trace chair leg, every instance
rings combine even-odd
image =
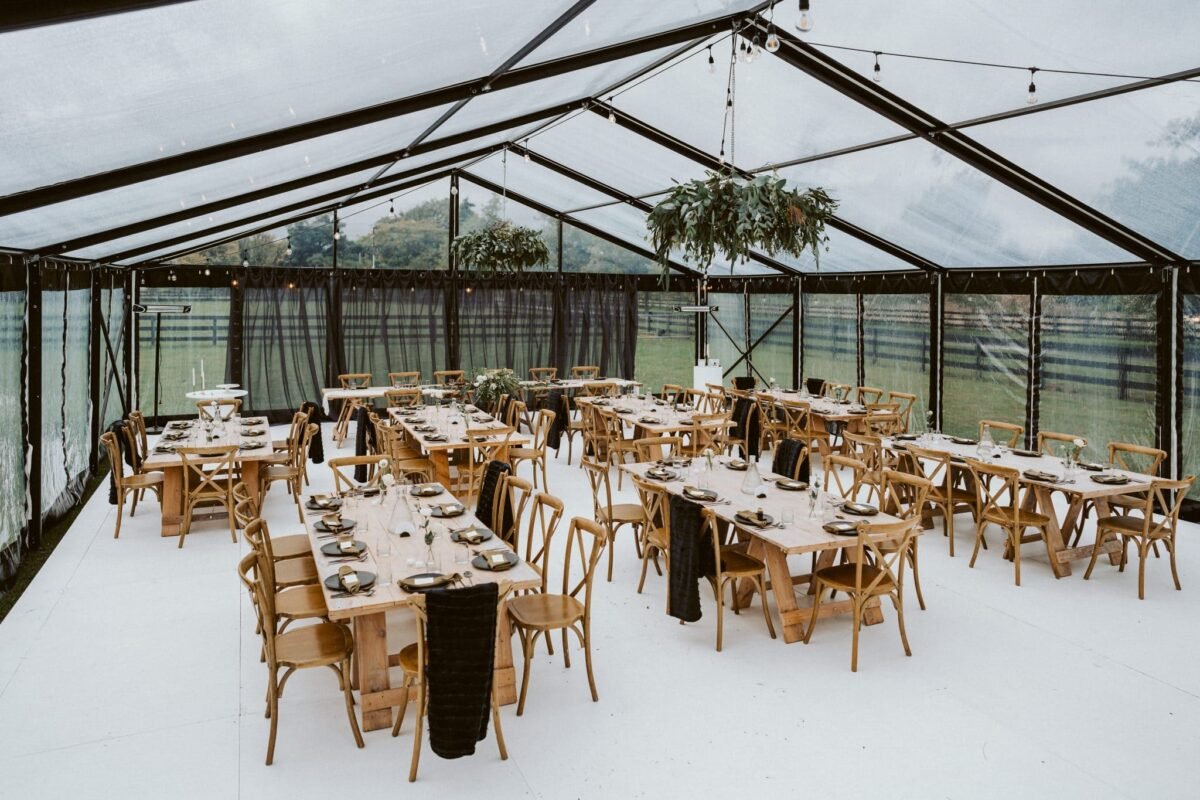
[[[1149,555],[1149,548],[1147,542],[1138,542],[1138,549],[1139,565],[1138,588],[1139,599],[1144,599],[1145,573],[1146,562]]]
[[[397,718],[392,729],[392,737],[398,736],[400,730],[405,717],[408,703],[408,698],[411,688],[413,678],[406,672],[401,689],[402,688],[406,690],[402,698],[397,714]]]
[[[976,528],[976,539],[971,559],[968,567],[973,568],[980,550],[981,545],[984,541],[984,530],[986,523],[984,520],[978,520]]]
[[[1089,580],[1105,542],[1106,536],[1104,530],[1098,530],[1095,542],[1088,566],[1084,574],[1084,580]]]
[[[769,633],[772,639],[777,638],[767,600],[767,596],[764,577],[761,572],[756,579],[765,621],[767,625]],[[736,582],[733,589],[736,593]]]
[[[823,588],[819,579],[814,578],[815,587],[814,592],[814,599],[809,622],[803,640],[805,644],[809,643],[816,624],[819,617],[819,611],[822,600]]]
[[[615,528],[611,526],[607,526],[608,540],[609,541],[608,552],[607,581],[612,583],[613,577],[613,568],[616,532]]]
[[[897,617],[900,634],[903,647],[907,656],[911,657],[912,652],[907,638],[903,612],[903,599],[898,592],[893,598],[893,602],[897,613]]]
[[[529,632],[520,629],[519,633],[521,640],[524,664],[523,669],[521,689],[518,702],[517,716],[523,715],[529,682],[532,657],[532,648],[533,644],[529,640]]]
[[[920,610],[926,610],[926,606],[924,600],[919,577],[918,552],[916,539],[914,537],[909,553],[909,558],[912,569],[914,585],[919,604]]]
[[[586,669],[593,702],[598,702],[598,693],[594,676],[591,648],[590,623],[585,621],[584,631],[582,635]]]
[[[1181,590],[1181,584],[1179,578],[1176,564],[1175,549],[1175,543],[1173,539],[1165,539],[1164,543],[1168,551],[1173,580],[1177,590]]]
[[[365,745],[358,724],[354,710],[354,701],[350,686],[349,676],[350,664],[349,657],[342,661],[339,679],[345,700],[347,714],[350,725],[357,747],[361,750]]]
[[[266,765],[272,765],[277,732],[278,710],[278,701],[275,681],[277,677],[275,669],[271,667],[269,671],[268,696],[268,714],[271,720],[270,725],[269,739],[266,760]]]
[[[178,549],[182,549],[186,536],[190,529],[190,527],[193,505],[185,498],[184,512],[179,535]]]
[[[862,610],[863,602],[855,595],[852,604],[852,615],[853,613],[851,668],[852,672],[857,672],[858,645],[862,618]]]
[[[638,595],[642,593],[650,559],[652,546],[648,543],[644,545],[641,570],[637,591]]]
[[[567,634],[567,629],[563,628],[561,632],[564,663],[564,668],[570,669],[569,644],[569,638]],[[548,632],[546,635],[549,640],[550,634]]]
[[[1014,563],[1015,567],[1015,584],[1020,587],[1021,569],[1021,548],[1022,530],[1019,529],[1014,532],[1010,532],[1010,541],[1012,542]]]
[[[502,728],[499,705],[495,696],[494,686],[491,701],[493,725],[501,760],[508,760],[508,754]]]
[[[425,711],[426,705],[425,682],[421,681],[418,685],[418,696],[416,713],[414,742],[409,777],[409,782],[415,782],[419,763]]]
[[[124,504],[126,499],[125,492],[119,492],[119,499],[117,507],[117,511],[116,524],[114,534],[114,539],[118,538],[121,528]]]
[[[716,603],[717,611],[716,634],[716,651],[721,653],[723,644],[723,613],[724,603],[723,599],[724,587],[724,582],[719,572],[711,581]],[[736,593],[736,586],[733,591]]]
[[[949,541],[949,555],[953,558],[955,554],[954,510],[954,506],[953,502],[948,502],[945,507],[944,524],[944,529]]]
[[[139,491],[134,491],[132,499],[130,516],[132,517],[135,516],[139,495]]]
[[[234,511],[234,507],[232,490],[226,493],[225,502],[228,523],[232,541],[236,544],[238,541],[236,519]]]

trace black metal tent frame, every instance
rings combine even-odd
[[[794,382],[803,377],[803,295],[809,292],[839,291],[859,295],[898,291],[929,293],[931,337],[938,356],[931,365],[929,403],[940,420],[942,310],[946,292],[969,280],[1028,295],[1034,312],[1045,292],[1115,293],[1138,292],[1159,297],[1157,440],[1170,454],[1171,473],[1178,471],[1182,450],[1182,293],[1197,290],[1197,265],[985,147],[964,132],[972,127],[1144,90],[1200,76],[1196,68],[1001,113],[948,123],[904,100],[760,16],[775,1],[760,2],[751,9],[523,67],[517,64],[594,2],[579,0],[488,75],[281,129],[0,197],[0,217],[196,168],[448,104],[453,107],[401,149],[204,204],[81,235],[29,251],[9,251],[8,262],[23,263],[28,306],[25,339],[26,354],[41,348],[41,311],[37,298],[45,269],[93,268],[90,354],[93,388],[99,393],[101,365],[117,374],[121,406],[129,409],[136,381],[133,356],[134,326],[128,310],[116,333],[124,347],[118,364],[113,336],[96,314],[101,280],[120,280],[128,302],[136,296],[136,269],[154,269],[178,256],[347,207],[439,179],[468,180],[496,193],[503,189],[471,171],[473,162],[507,149],[580,186],[645,212],[647,201],[521,145],[536,128],[508,141],[483,144],[489,137],[529,125],[546,126],[578,112],[613,116],[621,129],[710,169],[720,169],[720,159],[603,102],[611,92],[716,36],[776,34],[784,44],[772,56],[904,128],[908,133],[757,168],[755,172],[821,160],[913,139],[921,139],[1076,225],[1140,259],[1118,264],[1065,265],[1032,269],[1018,264],[954,271],[844,219],[834,219],[830,226],[912,267],[913,271],[824,276],[807,273],[762,254],[752,260],[780,274],[700,279],[696,270],[682,263],[671,264],[702,301],[708,291],[743,291],[776,292],[792,294],[793,304],[753,342],[746,331],[725,332],[741,356],[729,370],[745,365],[753,373],[753,350],[790,312],[794,339]],[[438,138],[437,130],[473,98],[667,47],[679,47],[667,57],[626,77],[601,92]],[[82,265],[65,254],[350,175],[375,168],[371,179],[186,234],[111,253]],[[103,4],[59,3],[53,9],[9,17],[0,32],[167,4],[175,0]],[[579,219],[578,214],[601,206],[560,209],[507,190],[509,197],[559,221],[573,226],[606,241],[652,258],[644,246]],[[24,413],[25,441],[32,444],[41,423],[41,371],[38,359],[27,359]],[[1026,424],[1031,436],[1037,431],[1037,349],[1031,348]],[[397,164],[476,141],[476,148],[392,173]],[[40,508],[40,447],[32,446],[29,485],[32,508]],[[99,412],[93,403],[92,467],[98,462]],[[29,538],[36,543],[42,520],[31,513]],[[708,330],[699,325],[695,353],[703,353]],[[1039,315],[1031,313],[1030,342],[1037,344]],[[450,259],[452,280],[468,280]],[[861,312],[858,374],[862,379]]]

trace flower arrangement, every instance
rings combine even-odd
[[[484,275],[495,273],[516,273],[549,263],[549,251],[539,232],[531,228],[516,225],[506,220],[501,220],[482,229],[456,237],[452,244],[452,252],[461,268],[474,270]]]
[[[501,396],[507,394],[515,397],[519,391],[519,381],[514,372],[508,368],[498,370],[486,370],[479,372],[473,380],[474,400],[476,405],[494,410]]]

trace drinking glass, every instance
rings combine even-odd
[[[779,520],[782,525],[789,526],[795,523],[795,510],[793,505],[789,503],[782,506],[780,510]]]
[[[392,566],[391,561],[393,553],[391,540],[381,528],[376,538],[375,549],[375,558],[377,569],[377,582],[384,586],[392,581]]]

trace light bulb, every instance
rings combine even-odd
[[[1027,105],[1033,105],[1038,102],[1036,84],[1035,86],[1034,77],[1037,70],[1036,68],[1030,68],[1030,82],[1028,86],[1028,91],[1026,101]]]
[[[335,241],[341,240],[340,239],[340,231],[335,231],[333,237]]]
[[[768,52],[775,53],[780,49],[780,41],[777,35],[773,32],[766,37],[765,48]]]
[[[708,70],[709,74],[715,74],[716,70],[715,60],[713,56],[711,47],[709,47],[708,52]]]
[[[607,118],[610,123],[615,124],[616,122],[616,116],[614,111],[610,109],[609,113]]]
[[[877,83],[882,83],[882,77],[881,68],[878,57],[880,55],[876,52],[875,57],[875,61],[873,73],[873,80]]]
[[[799,10],[800,14],[799,19],[795,27],[802,32],[808,32],[812,30],[813,26],[813,22],[811,13],[809,0],[799,0]]]
[[[761,56],[762,49],[757,36],[755,36],[750,47],[750,54],[748,60],[755,59]]]
[[[244,258],[242,264],[243,267],[245,268],[249,267],[249,260],[246,258]]]
[[[528,153],[527,149],[523,156],[524,161],[528,164],[531,160],[531,158],[529,152]]]
[[[395,217],[396,213],[394,207],[394,200],[389,200],[389,216]]]
[[[290,257],[293,255],[293,251],[291,247],[290,248],[290,244],[285,251],[285,255],[286,257]]]

